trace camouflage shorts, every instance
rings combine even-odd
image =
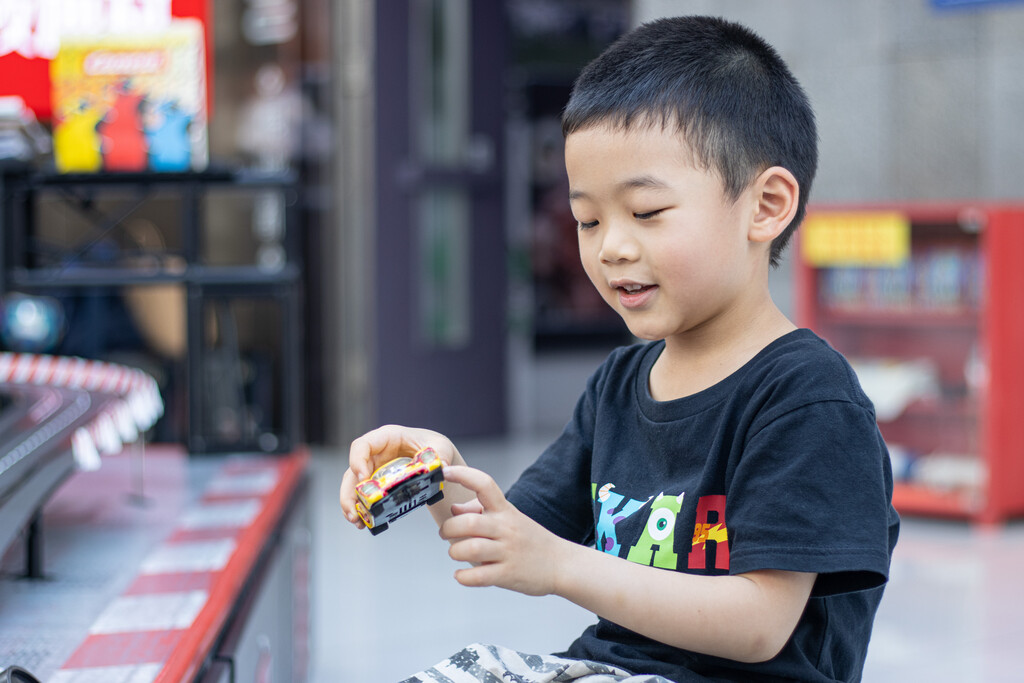
[[[584,683],[672,683],[661,676],[635,675],[608,665],[590,661],[569,659],[548,655],[525,654],[498,646],[479,644],[473,644],[432,667],[405,679],[400,683],[561,683],[570,681]]]

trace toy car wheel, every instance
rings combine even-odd
[[[371,534],[375,536],[385,531],[389,527],[388,523],[384,523],[369,528]]]

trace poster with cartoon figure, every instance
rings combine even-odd
[[[62,38],[59,52],[51,63],[52,100],[54,116],[54,157],[57,170],[65,173],[158,171],[181,172],[202,170],[208,163],[205,45],[202,22],[190,19],[174,20],[167,30],[156,33]]]

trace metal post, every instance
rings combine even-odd
[[[44,579],[43,564],[42,509],[35,512],[27,528],[25,549],[25,578],[34,579]]]

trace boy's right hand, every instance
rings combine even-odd
[[[450,440],[442,434],[430,430],[392,425],[387,425],[371,431],[353,441],[350,447],[349,466],[343,476],[340,489],[340,501],[343,512],[348,521],[360,528],[364,526],[355,509],[355,485],[369,477],[377,468],[395,458],[403,456],[410,457],[425,447],[432,447],[446,465],[465,465],[463,458]]]

